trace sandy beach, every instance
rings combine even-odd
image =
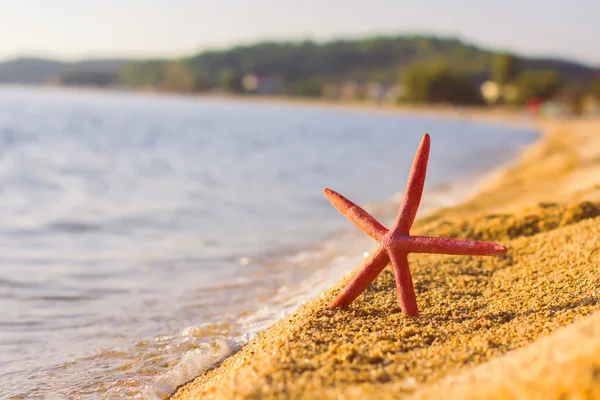
[[[345,279],[288,318],[281,320],[235,354],[178,390],[173,399],[287,398],[326,399],[405,398],[525,398],[529,399],[600,398],[600,137],[600,120],[554,119],[537,118],[531,122],[542,131],[540,140],[524,152],[519,160],[490,179],[477,194],[456,207],[439,210],[417,221],[410,234],[464,238],[497,242],[509,246],[508,255],[498,257],[476,257],[411,254],[409,258],[421,317],[417,319],[404,316],[398,306],[393,275],[389,268],[347,309],[329,309],[327,305],[351,277]],[[447,117],[481,119],[510,124],[525,123],[518,115],[507,112],[492,113],[448,110],[437,114]]]

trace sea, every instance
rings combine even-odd
[[[403,193],[413,157],[424,132],[431,134],[431,154],[420,215],[452,205],[475,193],[485,179],[517,158],[520,152],[539,137],[535,129],[472,121],[467,116],[453,119],[370,110],[201,97],[36,87],[0,86],[0,357],[0,399],[160,399],[237,350],[260,332],[317,296],[355,269],[376,244],[333,208],[321,192],[326,187],[336,190],[387,223],[393,220]]]

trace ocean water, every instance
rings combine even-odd
[[[432,147],[421,214],[440,206],[451,205],[475,191],[479,183],[494,170],[507,163],[536,138],[536,131],[461,120],[404,116],[364,111],[303,107],[195,98],[0,86],[0,360],[0,398],[165,398],[177,387],[240,347],[257,333],[321,292],[354,269],[376,244],[342,217],[323,196],[322,188],[329,187],[360,203],[386,222],[393,218],[423,131],[431,133]]]

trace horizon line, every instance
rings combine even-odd
[[[125,61],[166,60],[181,59],[212,51],[227,51],[239,47],[247,47],[264,43],[292,43],[313,42],[321,45],[341,41],[355,41],[364,39],[412,37],[420,37],[444,40],[455,40],[465,45],[470,45],[480,50],[499,53],[504,52],[512,54],[520,58],[559,61],[564,61],[582,65],[592,69],[600,69],[600,64],[563,54],[528,53],[503,47],[483,44],[459,35],[442,35],[433,33],[417,32],[409,33],[371,33],[343,34],[330,37],[301,36],[289,37],[267,37],[250,39],[246,41],[242,40],[231,43],[227,43],[208,45],[194,50],[177,52],[177,54],[136,54],[132,51],[129,55],[115,54],[110,55],[98,53],[94,54],[74,56],[64,56],[36,50],[25,50],[10,56],[0,57],[0,63],[15,61],[21,59],[32,59],[70,63],[76,63],[86,61],[120,60]]]

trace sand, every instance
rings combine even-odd
[[[537,120],[544,137],[525,153],[517,163],[491,179],[478,194],[456,207],[440,210],[416,222],[410,233],[487,240],[507,244],[509,253],[500,257],[475,257],[414,254],[409,256],[421,318],[404,317],[398,306],[393,276],[389,268],[347,310],[329,309],[327,305],[346,282],[347,278],[290,317],[275,324],[233,356],[178,390],[173,399],[285,398],[324,399],[405,398],[524,398],[531,399],[600,398],[600,177],[600,121],[558,120]]]

